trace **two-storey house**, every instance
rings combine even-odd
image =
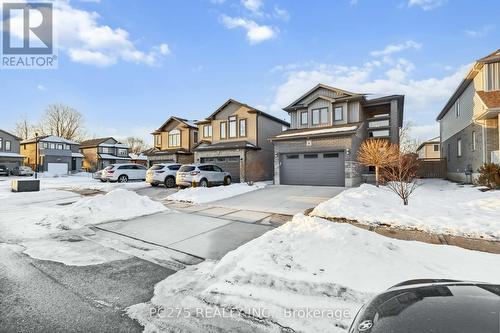
[[[440,130],[442,157],[447,159],[447,173],[450,180],[463,181],[467,179],[466,174],[472,172],[473,178],[477,176],[477,170],[482,164],[491,162],[500,164],[500,137],[499,133],[500,111],[500,49],[475,62],[437,117],[440,125]]]
[[[214,163],[230,173],[234,182],[271,180],[273,176],[273,146],[268,139],[282,131],[284,127],[288,128],[289,123],[262,111],[233,99],[229,99],[206,119],[197,122],[201,140],[199,145],[194,150],[195,161],[201,163]]]
[[[426,141],[420,144],[417,148],[416,152],[418,155],[418,159],[438,159],[442,156],[440,156],[441,152],[440,145],[440,140],[439,136],[434,138]]]
[[[370,98],[365,94],[354,93],[322,84],[319,84],[283,109],[290,114],[291,128],[271,138],[274,145],[274,184],[354,186],[361,182],[363,173],[367,173],[371,171],[357,163],[357,152],[363,140],[370,138],[385,138],[393,143],[399,144],[399,135],[403,120],[404,95],[396,95],[374,98]]]
[[[25,163],[35,170],[38,166],[38,172],[47,172],[57,174],[66,174],[71,171],[78,171],[82,170],[82,162],[83,156],[79,151],[79,143],[59,137],[51,135],[45,135],[22,141],[20,147],[21,154],[25,156]]]
[[[172,116],[160,127],[151,134],[154,136],[154,148],[144,153],[148,158],[148,164],[150,165],[161,163],[179,163],[184,164],[193,163],[194,158],[192,149],[199,143],[198,128],[193,122],[176,116]]]
[[[111,164],[127,163],[131,161],[129,154],[129,147],[126,145],[111,137],[104,138],[98,138],[84,141],[80,143],[80,151],[84,157],[83,166],[86,171],[94,171],[103,169]]]
[[[14,135],[6,131],[0,129],[0,165],[5,165],[8,169],[12,170],[14,167],[22,165],[24,156],[20,154],[20,143],[21,139]]]

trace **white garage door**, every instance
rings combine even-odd
[[[49,173],[61,175],[62,174],[67,174],[68,172],[68,164],[66,163],[48,163],[48,171]]]

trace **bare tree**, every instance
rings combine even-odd
[[[15,125],[14,134],[15,134],[20,138],[24,140],[29,139],[35,136],[35,132],[38,130],[34,124],[30,123],[26,116],[27,115],[22,115],[20,119]]]
[[[398,146],[391,143],[387,140],[383,139],[368,139],[363,142],[360,147],[357,158],[360,163],[366,166],[375,166],[376,186],[379,187],[380,168],[395,162],[399,154],[399,150]]]
[[[41,122],[41,128],[45,134],[57,136],[70,140],[77,140],[83,137],[84,133],[83,115],[76,110],[66,105],[60,104],[51,104],[46,110]]]
[[[418,168],[418,160],[415,154],[406,154],[400,153],[395,161],[392,163],[383,167],[382,172],[382,177],[388,188],[398,195],[403,201],[404,205],[408,205],[409,199],[418,186],[416,179]]]
[[[412,126],[413,126],[411,122],[408,122],[404,124],[404,126],[400,129],[399,136],[399,143],[400,151],[404,154],[409,154],[416,153],[418,148],[420,144],[419,140],[416,139],[411,137],[411,132]]]
[[[145,142],[143,139],[136,137],[127,137],[125,141],[128,146],[129,146],[130,150],[131,153],[138,154],[142,153],[145,150],[149,148],[149,147]]]

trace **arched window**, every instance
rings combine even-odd
[[[180,145],[180,131],[176,129],[169,132],[168,139],[169,147],[179,147]]]

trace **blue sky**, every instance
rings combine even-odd
[[[500,1],[408,0],[383,1],[363,0],[313,1],[227,0],[172,1],[164,0],[110,0],[64,1],[55,1],[55,25],[58,35],[59,65],[57,70],[0,70],[0,127],[11,131],[22,114],[35,121],[49,104],[59,102],[72,106],[84,114],[87,131],[91,135],[124,137],[132,135],[146,138],[171,115],[192,119],[200,119],[209,115],[228,98],[234,98],[284,118],[285,114],[280,109],[319,82],[362,93],[385,94],[406,94],[405,118],[414,124],[413,136],[426,139],[437,133],[436,116],[472,62],[500,47],[498,17]]]

